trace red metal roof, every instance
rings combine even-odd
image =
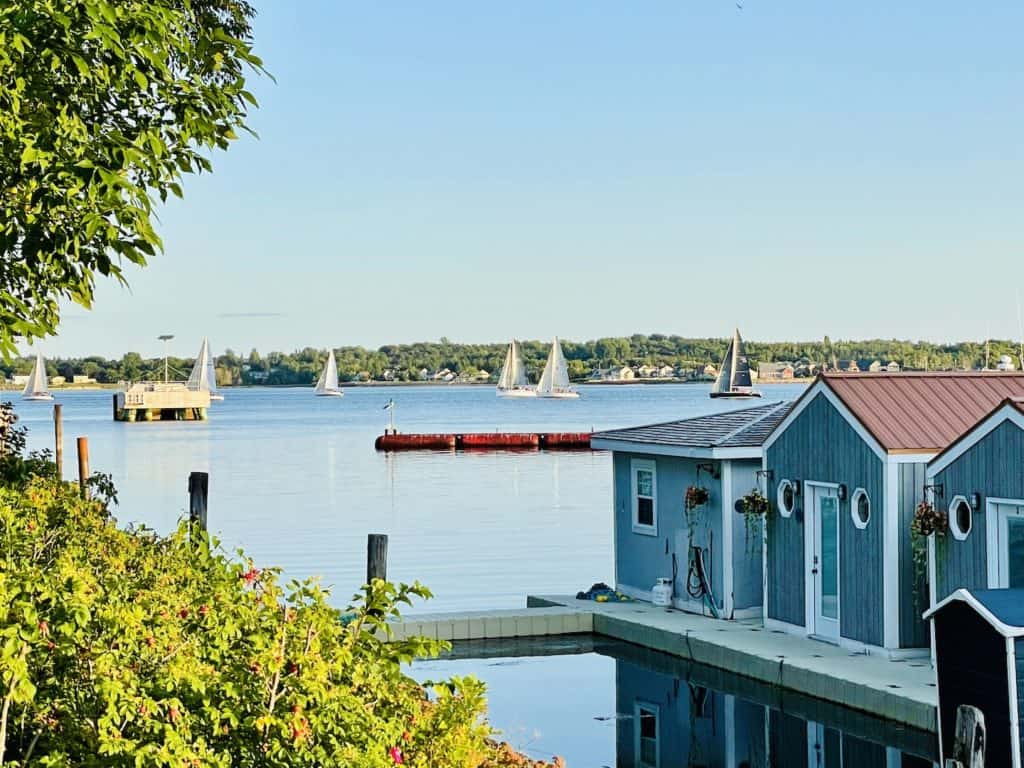
[[[1024,398],[1024,373],[971,371],[966,372],[840,373],[823,373],[820,377],[887,452],[936,451],[942,450],[1008,398]]]

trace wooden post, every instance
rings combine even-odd
[[[945,760],[945,768],[984,768],[985,764],[986,738],[986,731],[984,715],[978,708],[968,705],[960,705],[957,710],[957,714],[952,757]]]
[[[87,482],[90,474],[89,469],[89,457],[88,438],[81,436],[77,438],[77,451],[79,482],[81,493],[84,499],[89,497]]]
[[[62,405],[58,403],[54,405],[53,417],[54,419],[55,441],[55,448],[54,459],[56,467],[56,472],[58,481],[63,480],[63,434],[62,411]]]
[[[209,487],[209,474],[205,472],[191,472],[188,480],[189,504],[189,516],[191,525],[203,531],[207,530],[208,491]]]
[[[367,545],[367,574],[366,583],[370,583],[375,579],[386,580],[388,536],[384,534],[368,534]]]
[[[112,412],[113,420],[116,421],[118,420],[118,396],[116,392],[112,396]]]

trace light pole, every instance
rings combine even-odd
[[[168,383],[169,379],[169,368],[168,364],[169,350],[169,341],[174,338],[174,334],[165,334],[158,336],[158,339],[164,342],[165,372],[165,383]]]

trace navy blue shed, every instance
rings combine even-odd
[[[957,707],[967,704],[977,707],[984,714],[987,734],[986,764],[987,768],[1021,768],[1021,700],[1024,696],[1024,589],[1003,589],[972,591],[959,589],[926,613],[924,618],[932,620],[938,690],[938,718],[941,761],[952,753]]]

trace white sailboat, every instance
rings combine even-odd
[[[316,396],[322,396],[343,397],[343,392],[339,389],[337,367],[333,349],[331,349],[325,367],[318,380],[315,389]]]
[[[579,393],[571,389],[567,365],[559,340],[555,336],[544,370],[538,383],[536,392],[538,397],[547,398],[573,399],[579,397]]]
[[[761,397],[761,393],[753,388],[748,360],[743,353],[742,342],[738,329],[735,329],[733,338],[729,345],[720,370],[710,393],[710,398],[748,398]]]
[[[509,346],[504,364],[497,385],[497,396],[502,397],[533,397],[537,394],[529,384],[518,341],[513,339]]]
[[[37,352],[36,361],[28,381],[22,395],[22,399],[33,401],[49,401],[54,399],[48,390],[48,385],[45,367],[45,362],[40,352]]]
[[[204,337],[203,343],[187,382],[188,389],[195,391],[209,391],[210,401],[222,401],[225,397],[216,391],[216,378],[213,358],[210,354],[209,349],[208,339]]]

